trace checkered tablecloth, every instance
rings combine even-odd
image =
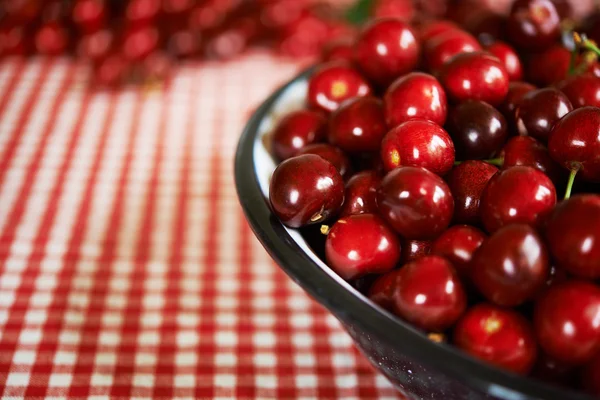
[[[366,363],[339,324],[276,267],[248,228],[237,201],[232,177],[234,146],[249,114],[267,95],[296,72],[299,66],[258,52],[226,64],[183,65],[177,68],[166,86],[95,92],[88,89],[88,68],[65,60],[3,61],[0,65],[0,395],[4,398],[89,398],[274,398],[398,398],[388,382]]]

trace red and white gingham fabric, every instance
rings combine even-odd
[[[350,398],[398,399],[391,385],[368,365],[335,320],[280,271],[250,232],[237,201],[232,173],[235,145],[251,109],[298,70],[298,65],[279,61],[265,54],[254,53],[232,63],[179,66],[165,88],[130,88],[113,92],[93,92],[87,89],[87,67],[63,60],[6,61],[0,64],[0,396],[4,398],[240,398]]]

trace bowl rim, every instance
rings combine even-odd
[[[255,110],[244,129],[237,146],[234,169],[235,183],[238,197],[249,225],[263,246],[283,271],[314,299],[339,318],[346,319],[377,334],[378,338],[395,347],[399,343],[404,343],[401,352],[420,362],[424,359],[427,366],[482,392],[498,398],[515,400],[538,399],[593,400],[591,396],[511,373],[477,360],[450,345],[435,343],[412,326],[345,288],[326,272],[303,251],[286,230],[282,223],[273,216],[267,200],[263,196],[255,170],[254,145],[261,123],[281,96],[291,85],[306,80],[314,70],[314,66],[305,70],[279,88]]]

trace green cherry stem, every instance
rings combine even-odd
[[[600,56],[600,48],[597,46],[595,42],[583,36],[576,32],[575,33],[574,31],[573,36],[576,46],[576,48],[579,47],[590,51],[594,53],[599,56]]]
[[[579,165],[578,165],[571,169],[564,197],[565,201],[566,200],[570,198],[572,189],[575,179],[576,176],[579,171],[580,167]]]

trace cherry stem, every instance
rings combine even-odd
[[[570,171],[570,173],[564,197],[565,201],[566,200],[570,198],[572,189],[575,179],[576,176],[579,171],[580,167],[578,166],[577,166]]]
[[[574,31],[573,36],[576,46],[576,48],[580,47],[588,50],[591,51],[597,55],[600,56],[600,49],[596,44],[595,42],[589,39],[583,35],[583,36],[576,32],[575,33]]]
[[[576,66],[576,61],[579,50],[578,46],[576,45],[571,52],[571,54],[568,71],[567,76],[571,76],[575,74]]]
[[[504,159],[501,157],[492,159],[485,160],[481,160],[481,161],[500,167],[504,166],[503,165]],[[454,165],[457,166],[463,163],[465,161],[456,161],[455,160]]]

